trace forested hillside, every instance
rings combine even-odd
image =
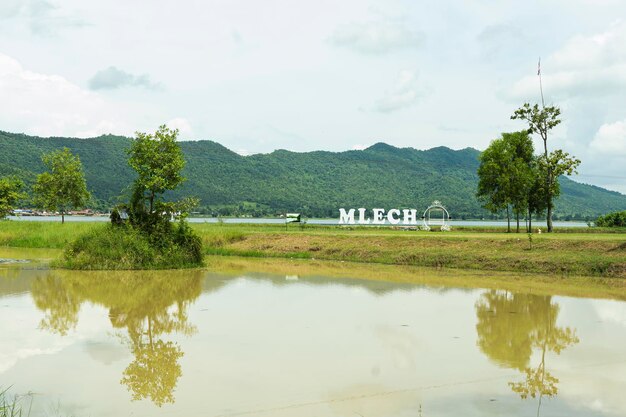
[[[362,151],[330,152],[321,151],[300,153],[278,150],[268,154],[241,156],[212,141],[179,142],[188,162],[184,174],[188,179],[177,195],[195,195],[201,199],[201,212],[228,215],[270,215],[288,211],[298,211],[310,216],[338,216],[338,207],[424,208],[435,199],[441,200],[456,218],[490,217],[475,198],[479,150],[468,148],[456,151],[442,146],[424,151],[409,148],[397,148],[380,142]],[[103,209],[115,204],[135,177],[126,162],[126,151],[131,139],[114,136],[105,136],[89,139],[59,138],[43,138],[0,132],[0,175],[15,174],[31,184],[36,174],[42,171],[41,154],[65,146],[80,156],[84,166],[88,187]],[[562,196],[557,200],[556,218],[594,218],[607,212],[626,209],[626,196],[594,186],[577,183],[562,177]]]

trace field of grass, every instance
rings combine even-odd
[[[282,225],[191,224],[202,239],[206,255],[226,255],[256,257],[297,258],[465,269],[543,273],[554,275],[572,275],[626,278],[626,233],[609,233],[596,229],[564,229],[552,234],[533,234],[531,243],[527,234],[505,233],[496,229],[481,230],[466,228],[444,233],[400,230],[383,227],[307,226],[303,228],[291,224],[287,231]],[[0,222],[0,246],[43,248],[62,248],[84,233],[105,226],[99,223],[82,223],[12,222]]]

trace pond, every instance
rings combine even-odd
[[[22,401],[32,401],[31,416],[362,416],[366,417],[435,416],[626,416],[626,294],[617,293],[618,300],[552,294],[545,286],[537,290],[508,275],[494,280],[487,274],[299,261],[217,260],[203,270],[134,272],[80,272],[51,270],[36,262],[0,265],[0,385],[20,394],[32,393]],[[511,281],[511,287],[487,284]]]

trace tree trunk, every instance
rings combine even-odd
[[[516,210],[516,233],[519,233],[520,229],[520,225],[519,212],[520,211]]]
[[[547,169],[547,177],[546,181],[547,185],[546,195],[547,215],[547,232],[551,233],[553,229],[552,218],[552,181],[553,181],[551,169],[548,159],[547,140],[547,129],[543,136],[544,146],[544,154],[546,159]]]
[[[149,214],[152,214],[153,208],[154,196],[154,192],[151,192],[150,197],[150,203],[149,210]]]
[[[528,233],[532,233],[532,213],[529,207],[528,214]]]
[[[64,224],[64,216],[65,212],[63,211],[61,211],[62,220],[62,224]]]
[[[510,208],[507,204],[507,233],[509,233],[511,232],[510,223]]]
[[[553,231],[552,212],[552,199],[550,193],[551,192],[548,192],[548,196],[547,219],[547,228],[549,233]]]

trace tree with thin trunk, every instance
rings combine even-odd
[[[178,134],[178,129],[170,129],[163,125],[153,134],[138,132],[128,152],[129,156],[129,164],[138,174],[135,184],[135,192],[140,194],[139,197],[148,205],[147,210],[149,215],[153,214],[156,201],[165,191],[174,189],[186,179],[181,174],[185,161],[181,149],[176,141]]]
[[[60,212],[63,224],[65,215],[69,210],[84,207],[90,199],[90,193],[88,192],[81,162],[79,156],[73,155],[67,147],[59,150],[43,155],[42,160],[47,169],[47,171],[37,176],[36,182],[33,187],[35,198],[35,204],[39,207],[45,210],[56,211]]]
[[[536,174],[533,163],[534,155],[534,150],[532,142],[527,132],[503,133],[501,138],[492,141],[490,145],[480,156],[480,165],[478,171],[479,181],[477,193],[477,197],[483,202],[483,206],[494,213],[506,210],[507,218],[507,229],[510,233],[511,208],[517,221],[517,230],[519,234],[519,218],[526,213],[530,196],[529,194]]]

